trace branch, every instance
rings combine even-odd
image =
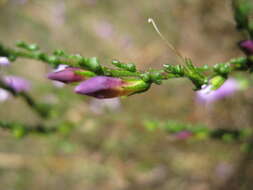
[[[247,141],[251,136],[253,131],[250,129],[226,129],[218,128],[220,129],[210,129],[203,125],[197,124],[187,124],[179,122],[173,121],[161,122],[154,120],[149,120],[144,122],[144,125],[147,130],[151,131],[155,131],[159,130],[168,132],[170,134],[174,135],[179,139],[187,139],[192,137],[196,137],[198,139],[211,139],[222,140],[227,142],[242,141]]]
[[[47,126],[39,124],[40,125],[30,126],[26,124],[15,122],[11,122],[1,121],[0,119],[0,128],[10,131],[14,136],[19,137],[23,137],[27,135],[35,134],[42,135],[49,135],[57,133],[65,134],[65,135],[69,133],[74,127],[74,126],[72,123],[68,122],[62,122],[56,125],[52,126]]]
[[[138,78],[148,83],[161,84],[163,80],[166,80],[174,78],[187,78],[192,81],[196,88],[196,90],[200,89],[203,84],[207,84],[209,79],[213,76],[220,75],[226,78],[231,72],[236,71],[245,71],[249,70],[252,62],[252,58],[242,57],[234,58],[224,63],[217,64],[211,68],[206,65],[202,67],[197,67],[193,65],[190,59],[185,59],[185,65],[178,65],[164,64],[162,69],[160,70],[149,69],[148,71],[137,71],[135,64],[131,63],[126,63],[114,60],[110,63],[117,68],[112,68],[106,67],[101,65],[99,61],[96,57],[88,58],[84,57],[80,55],[76,55],[68,54],[61,50],[56,50],[51,56],[39,50],[38,46],[34,44],[28,44],[24,42],[18,42],[17,46],[22,49],[8,48],[0,43],[0,56],[5,56],[13,61],[19,58],[24,58],[36,60],[44,62],[51,66],[56,67],[62,64],[67,65],[72,67],[76,67],[81,68],[93,72],[97,75],[102,76],[107,76],[123,78],[128,77],[134,78]],[[209,76],[205,76],[205,72],[209,72]]]
[[[6,90],[14,96],[16,97],[19,96],[26,102],[26,104],[40,116],[44,118],[50,117],[49,116],[51,111],[51,107],[49,105],[45,104],[39,104],[35,102],[35,101],[28,93],[24,92],[17,92],[12,88],[10,87],[0,80],[0,88],[2,88]]]

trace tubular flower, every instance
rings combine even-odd
[[[83,71],[79,68],[71,67],[67,67],[63,69],[58,71],[57,69],[55,72],[53,72],[48,74],[48,79],[59,81],[64,83],[79,82],[86,79],[85,76],[81,75],[82,74],[77,74],[78,71]]]
[[[232,78],[231,78],[224,82],[224,83],[221,87],[216,90],[212,90],[212,86],[210,85],[204,86],[201,90],[197,91],[197,101],[203,103],[211,103],[224,98],[233,94],[238,90],[240,89],[240,85],[239,82]]]
[[[101,99],[107,98],[111,98],[121,96],[126,96],[145,91],[151,86],[147,83],[142,80],[138,79],[132,80],[125,80],[118,78],[102,76],[97,76],[92,78],[91,78],[79,84],[75,89],[76,93],[90,96]]]
[[[243,52],[247,55],[253,55],[253,40],[243,40],[245,41],[241,41],[239,44],[240,47]]]
[[[29,91],[31,86],[30,85],[29,81],[26,80],[20,77],[14,76],[4,76],[2,80],[6,85],[13,89],[16,93]]]

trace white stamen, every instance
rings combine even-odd
[[[150,19],[149,17],[148,22],[151,23],[155,30],[161,38],[172,51],[184,62],[185,59],[184,58],[180,52],[165,38],[159,30],[155,22],[151,17]]]

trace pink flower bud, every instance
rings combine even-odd
[[[85,79],[85,77],[81,75],[77,74],[76,75],[76,71],[82,70],[80,68],[68,67],[67,67],[63,69],[58,71],[57,70],[54,72],[48,74],[48,77],[49,79],[59,81],[64,83],[79,82]]]
[[[149,84],[148,84],[141,80],[135,80],[129,81],[118,78],[102,76],[98,76],[91,78],[79,84],[75,89],[75,93],[91,96],[97,98],[103,99],[104,98],[110,98],[129,95],[147,90],[149,88]]]

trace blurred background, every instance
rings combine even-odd
[[[224,142],[217,140],[194,138],[185,140],[179,139],[163,130],[148,130],[144,124],[151,120],[157,120],[162,122],[173,121],[194,124],[202,124],[210,128],[236,129],[249,128],[253,125],[252,112],[252,88],[238,92],[228,98],[205,106],[196,100],[196,93],[192,90],[193,86],[187,79],[175,79],[164,82],[162,86],[154,85],[148,92],[126,98],[105,100],[98,100],[73,94],[73,86],[59,86],[46,79],[46,74],[53,69],[42,62],[20,59],[4,70],[5,73],[21,76],[31,81],[32,85],[31,95],[39,101],[54,105],[58,110],[50,124],[65,120],[76,124],[69,134],[41,135],[31,135],[18,139],[5,130],[0,130],[0,189],[7,190],[70,190],[150,190],[154,189],[165,190],[201,190],[228,189],[231,179],[240,180],[246,185],[251,176],[241,173],[241,179],[237,175],[245,162],[250,169],[250,163],[245,160],[245,154],[241,150],[242,144],[235,142]],[[87,57],[97,56],[103,64],[108,64],[113,59],[136,63],[139,69],[160,68],[165,63],[178,64],[178,59],[167,47],[147,21],[149,17],[153,17],[164,36],[184,55],[190,57],[195,65],[201,66],[205,64],[212,65],[242,55],[237,46],[237,42],[243,39],[242,35],[236,31],[230,1],[212,0],[159,0],[155,1],[147,0],[126,1],[120,0],[77,0],[73,1],[61,0],[0,0],[0,41],[12,47],[17,39],[39,44],[43,51],[51,52],[55,49],[62,49],[70,53],[78,53]],[[45,122],[30,110],[21,98],[13,98],[0,103],[0,120],[17,121],[30,125],[34,125]],[[245,189],[251,185],[240,186]],[[241,77],[239,72],[236,77]]]

